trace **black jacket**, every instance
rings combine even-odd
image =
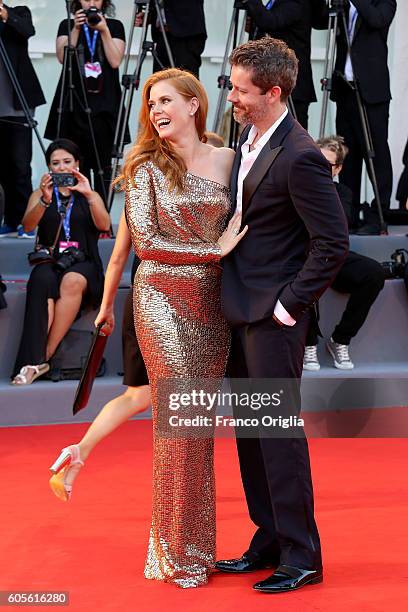
[[[225,317],[231,325],[241,326],[271,317],[278,299],[293,318],[297,321],[304,312],[316,302],[335,277],[348,252],[348,232],[346,220],[333,182],[329,165],[309,135],[289,114],[280,125],[260,153],[244,181],[242,226],[249,225],[247,234],[224,260],[224,269],[222,283],[222,300]],[[232,202],[236,199],[238,174],[241,158],[240,149],[248,134],[248,129],[244,129],[236,156],[231,177]]]
[[[311,33],[312,27],[327,27],[328,16],[325,12],[325,0],[276,0],[271,10],[267,10],[261,0],[246,0],[246,6],[249,14],[258,31],[254,37],[259,38],[265,34],[284,41],[288,46],[294,50],[299,61],[299,72],[296,86],[291,97],[296,101],[312,102],[317,100],[313,83],[311,60]],[[324,25],[320,22],[325,14]]]
[[[387,40],[389,28],[396,11],[396,0],[352,0],[358,12],[351,49],[351,55],[354,71],[354,78],[358,81],[364,102],[374,104],[387,102],[391,99],[390,80],[388,66],[388,53]],[[340,18],[339,32],[337,38],[337,53],[335,69],[338,75],[343,74],[347,56],[347,46],[343,19]],[[340,86],[339,75],[333,81],[332,99],[336,100],[341,91]],[[345,12],[346,23],[348,24],[349,9]]]
[[[12,8],[7,6],[9,16],[7,22],[3,24],[1,36],[8,56],[15,72],[20,85],[25,96],[29,107],[34,108],[45,103],[45,99],[38,79],[28,54],[28,39],[36,33],[33,24],[30,9],[25,6],[20,6]],[[14,90],[14,109],[19,110],[23,109]]]
[[[204,9],[204,0],[164,0],[164,8],[167,27],[172,35],[179,38],[201,35],[206,35],[206,31]],[[154,12],[152,14],[152,31],[153,39],[156,40],[159,32],[156,26],[156,16]]]

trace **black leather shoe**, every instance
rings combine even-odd
[[[307,585],[317,584],[323,582],[323,573],[322,569],[314,570],[307,570],[285,565],[280,565],[270,577],[253,585],[255,590],[267,593],[278,593],[292,591],[303,587]]]
[[[274,566],[273,561],[266,561],[260,558],[250,556],[245,553],[240,558],[227,560],[220,560],[215,563],[215,568],[221,571],[231,573],[246,573],[266,568],[270,568]]]

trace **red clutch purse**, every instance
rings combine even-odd
[[[95,378],[101,363],[108,336],[102,335],[100,332],[102,324],[97,327],[97,328],[94,334],[94,338],[87,356],[84,369],[76,391],[73,407],[73,413],[74,415],[87,406]]]

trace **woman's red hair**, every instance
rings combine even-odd
[[[206,119],[208,108],[208,100],[207,95],[200,81],[189,72],[174,68],[170,68],[153,74],[145,82],[142,93],[141,108],[139,116],[139,133],[136,141],[126,158],[121,175],[116,179],[115,183],[121,181],[126,185],[130,179],[134,183],[135,172],[140,165],[147,161],[152,161],[163,173],[167,179],[169,188],[181,190],[183,187],[185,174],[187,169],[183,160],[174,150],[167,140],[160,138],[150,119],[150,113],[148,104],[152,86],[163,80],[169,80],[178,93],[187,98],[198,98],[199,106],[195,114],[195,123],[199,139],[205,142]]]

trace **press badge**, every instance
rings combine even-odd
[[[102,73],[102,68],[100,62],[89,62],[85,63],[85,77],[88,78],[98,78]]]
[[[59,252],[61,253],[66,249],[70,247],[80,248],[79,247],[79,243],[75,241],[60,241],[59,246]]]

